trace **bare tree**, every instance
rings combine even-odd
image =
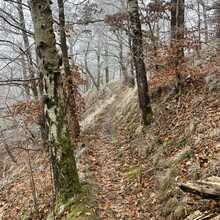
[[[205,39],[205,43],[208,43],[208,25],[207,14],[207,10],[206,5],[203,0],[199,0],[199,2],[202,6],[203,13],[202,11],[203,14],[204,28]]]
[[[27,59],[28,62],[27,67],[29,74],[30,78],[35,78],[34,66],[33,62],[32,55],[30,48],[30,44],[29,42],[28,35],[25,23],[25,19],[23,11],[22,0],[17,0],[17,6],[19,17],[19,21],[22,34],[22,36],[24,44],[24,48]],[[37,84],[35,80],[34,80],[31,82],[30,89],[33,95],[37,100],[38,97],[38,93]]]
[[[130,17],[131,32],[132,44],[133,56],[135,69],[136,71],[137,84],[138,88],[139,106],[142,111],[143,124],[146,125],[150,125],[153,119],[153,114],[151,106],[150,99],[148,92],[148,86],[145,66],[143,52],[143,43],[141,26],[138,8],[138,1],[136,0],[128,0],[128,6]]]
[[[219,20],[220,16],[220,1],[218,0],[214,1],[213,7],[214,9],[214,18],[215,16],[214,20],[215,26],[216,37],[219,38],[220,38],[220,24]]]

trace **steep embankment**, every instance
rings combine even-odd
[[[93,114],[85,128],[83,140],[87,147],[83,159],[83,164],[90,164],[87,181],[92,181],[98,188],[94,209],[99,219],[129,219],[133,220],[140,219],[185,219],[187,215],[189,219],[202,218],[210,213],[213,219],[217,219],[218,205],[216,199],[212,200],[190,195],[180,190],[179,185],[189,180],[194,181],[204,179],[210,176],[219,176],[220,163],[219,159],[220,151],[219,139],[220,129],[220,108],[219,104],[220,90],[219,73],[217,64],[218,56],[216,52],[209,62],[194,66],[191,72],[182,73],[181,87],[179,91],[174,90],[175,78],[171,76],[165,78],[159,75],[151,81],[150,86],[155,119],[153,124],[147,128],[142,127],[140,123],[140,113],[138,107],[136,90],[124,87],[118,82],[111,82],[106,89],[111,91],[112,97],[102,96],[102,109],[98,109],[98,114]],[[89,115],[97,111],[96,101],[88,109]],[[194,212],[194,217],[189,215]]]

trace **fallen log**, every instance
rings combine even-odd
[[[192,193],[193,194],[198,195],[202,197],[207,199],[211,199],[220,201],[220,177],[214,176],[212,177],[210,177],[205,180],[199,180],[199,181],[183,183],[179,184],[180,189],[186,192]]]
[[[213,213],[209,214],[205,214],[198,210],[196,211],[189,216],[184,219],[187,220],[219,220],[220,218],[220,214]]]

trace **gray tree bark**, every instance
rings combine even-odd
[[[81,185],[80,185],[76,167],[70,135],[67,124],[67,120],[66,116],[62,81],[59,66],[58,52],[57,52],[54,32],[53,27],[53,20],[50,5],[51,0],[38,1],[40,0],[31,0],[30,3],[32,19],[34,24],[36,47],[36,51],[39,61],[39,66],[43,79],[44,88],[47,98],[44,105],[45,117],[46,122],[49,128],[49,145],[50,149],[53,172],[56,197],[56,205],[67,201],[68,199],[81,192]]]
[[[144,61],[143,50],[143,40],[141,26],[140,18],[138,8],[138,1],[136,0],[128,0],[128,6],[130,17],[131,33],[132,45],[134,64],[136,72],[136,74],[138,90],[139,106],[142,111],[143,124],[146,126],[146,125],[150,125],[153,119],[153,114],[150,101],[150,97],[148,91],[148,86],[146,74],[146,69]]]
[[[106,45],[105,50],[105,83],[107,84],[108,83],[110,79],[109,78],[109,59],[108,48]]]
[[[90,77],[92,81],[92,82],[96,88],[98,91],[100,87],[100,83],[99,85],[98,80],[96,81],[92,73],[89,69],[88,63],[87,59],[88,61],[88,55],[89,53],[90,41],[87,45],[87,47],[85,53],[84,63],[85,67],[86,75],[87,73]]]
[[[206,6],[203,0],[200,0],[200,4],[202,5],[203,12],[204,26],[205,41],[205,43],[208,43],[208,24],[207,15],[207,11]]]
[[[27,67],[29,74],[29,75],[33,80],[35,77],[35,76],[33,64],[32,56],[30,48],[30,45],[27,32],[23,10],[22,4],[22,0],[17,0],[18,6],[18,10],[20,26],[21,30],[25,49],[26,53],[25,52],[28,62]],[[38,93],[37,84],[35,80],[34,79],[31,83],[30,89],[33,94],[33,95],[37,100],[38,96]]]

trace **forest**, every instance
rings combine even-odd
[[[220,215],[220,32],[220,0],[214,0],[74,0],[0,0],[0,199],[0,220],[199,220],[220,220]]]

